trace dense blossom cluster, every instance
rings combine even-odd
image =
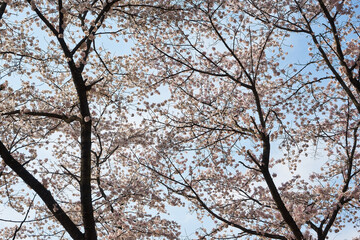
[[[358,226],[360,154],[359,148],[360,94],[359,3],[355,0],[307,0],[252,1],[194,0],[175,1],[127,0],[92,1],[78,0],[2,0],[0,4],[0,154],[0,204],[24,215],[24,221],[0,229],[0,234],[6,238],[132,239],[161,238],[176,239],[180,237],[180,226],[168,216],[163,218],[168,206],[183,206],[186,202],[199,218],[211,217],[212,223],[197,232],[197,238],[304,239],[325,239],[333,232],[338,233],[349,223]],[[304,163],[319,164],[323,165],[309,174],[299,174]]]

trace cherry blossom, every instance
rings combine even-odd
[[[24,216],[18,223],[0,228],[0,235],[7,239],[47,238],[78,239],[180,239],[180,223],[173,221],[171,215],[166,215],[168,206],[189,206],[189,210],[197,215],[199,222],[209,218],[213,223],[203,225],[196,233],[198,239],[327,239],[334,233],[341,233],[347,224],[359,225],[359,152],[358,148],[360,103],[359,66],[359,17],[358,2],[351,0],[334,0],[222,1],[216,0],[192,1],[113,0],[109,1],[39,0],[0,1],[0,178],[0,204]],[[320,161],[322,166],[305,176],[303,164],[315,164]]]

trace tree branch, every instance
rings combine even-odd
[[[6,2],[2,2],[0,6],[0,21],[2,19],[3,15],[5,12],[7,4]]]
[[[45,112],[37,112],[35,111],[23,112],[19,110],[16,110],[14,111],[3,113],[0,115],[7,116],[17,114],[21,114],[33,116],[39,116],[53,118],[62,120],[66,122],[66,123],[70,123],[74,121],[78,121],[81,122],[81,120],[78,116],[74,115],[73,115],[69,117],[63,114],[62,115],[60,114]]]
[[[6,165],[10,167],[27,185],[37,193],[46,205],[49,210],[65,229],[73,239],[78,240],[83,240],[84,236],[74,223],[59,205],[53,197],[51,193],[29,172],[25,169],[23,165],[13,158],[8,150],[0,140],[0,155],[4,161]]]

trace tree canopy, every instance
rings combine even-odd
[[[209,223],[198,229],[196,239],[326,239],[334,233],[342,233],[347,225],[359,227],[360,167],[359,127],[360,123],[360,29],[359,0],[295,0],[263,1],[186,0],[180,1],[92,0],[18,0],[0,2],[0,157],[0,202],[4,209],[11,209],[23,216],[21,220],[0,214],[1,221],[9,222],[0,231],[4,239],[178,239],[186,237],[181,230],[181,222],[175,221],[168,207],[188,206],[200,221],[205,218]]]

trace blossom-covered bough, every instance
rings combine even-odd
[[[138,54],[134,58],[134,62],[153,60],[154,72],[148,75],[148,87],[169,88],[170,94],[162,105],[149,103],[144,111],[154,112],[149,119],[157,129],[163,129],[164,133],[158,136],[156,149],[145,157],[139,158],[139,162],[162,178],[162,183],[171,192],[181,196],[193,203],[192,208],[202,217],[208,214],[214,221],[216,227],[198,232],[200,237],[239,238],[245,236],[274,239],[326,239],[331,232],[339,232],[349,224],[358,225],[359,193],[359,149],[358,145],[359,111],[359,17],[358,2],[354,1],[186,1],[189,10],[169,21],[158,21],[156,27],[139,38]],[[324,165],[320,170],[308,175],[300,176],[302,162]],[[288,178],[284,177],[280,169],[288,169],[292,176]],[[304,50],[304,44],[308,43],[309,50]],[[307,52],[309,57],[301,57]]]

